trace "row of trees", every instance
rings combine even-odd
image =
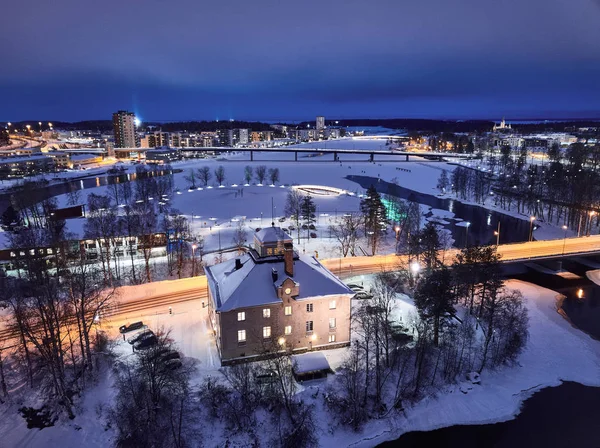
[[[491,145],[482,155],[486,172],[457,166],[451,177],[452,192],[459,198],[484,204],[491,198],[495,205],[507,210],[515,210],[519,213],[535,216],[539,220],[551,222],[557,225],[566,225],[580,234],[589,234],[593,227],[598,227],[600,223],[600,145],[591,146],[580,143],[573,143],[564,152],[557,143],[550,146],[541,164],[528,163],[528,148],[524,146],[514,149],[509,146],[502,146],[497,153]],[[443,172],[438,182],[438,189],[448,188],[448,181],[442,178]]]
[[[199,186],[204,187],[208,186],[211,179],[214,177],[219,186],[222,186],[226,179],[224,166],[220,165],[211,173],[210,167],[206,166],[196,169],[190,169],[185,177],[188,184],[189,188],[195,189]],[[251,183],[254,178],[258,184],[263,184],[266,179],[273,185],[280,181],[280,175],[279,168],[271,168],[267,169],[263,164],[254,168],[251,166],[246,166],[244,170],[244,179],[247,184]]]

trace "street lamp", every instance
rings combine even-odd
[[[192,249],[192,276],[195,276],[195,261],[196,263],[195,255],[195,251],[197,247],[197,244],[195,243],[191,245]]]
[[[400,227],[398,226],[396,226],[394,230],[395,230],[396,241],[396,245],[395,249],[396,253],[398,253],[398,249],[399,235]]]
[[[536,218],[535,216],[531,216],[530,219],[530,228],[529,237],[529,241],[530,243],[533,239],[533,222],[534,222]]]
[[[468,220],[465,224],[466,232],[465,243],[465,247],[468,247],[468,231],[471,224]]]
[[[562,253],[564,256],[565,250],[566,241],[567,231],[568,227],[565,225],[563,225],[562,228],[564,230],[564,234],[563,247]]]
[[[496,231],[494,231],[494,235],[495,235],[497,240],[496,243],[497,247],[499,246],[500,228],[500,222],[498,222],[498,227]]]
[[[592,223],[593,219],[593,216],[597,213],[593,210],[589,212],[590,216],[587,232],[587,236],[590,236]]]

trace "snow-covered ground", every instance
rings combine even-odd
[[[331,421],[326,410],[317,405],[320,446],[371,447],[409,431],[433,429],[456,424],[477,424],[508,420],[518,414],[522,402],[536,391],[544,387],[557,385],[562,381],[573,381],[592,386],[600,386],[600,343],[574,327],[557,313],[556,306],[558,294],[553,291],[520,281],[509,281],[507,287],[522,290],[530,316],[530,336],[526,348],[519,358],[517,365],[503,367],[495,371],[483,371],[480,386],[469,383],[450,385],[433,397],[425,399],[406,409],[402,415],[393,413],[386,418],[370,421],[359,434],[338,427],[333,433],[329,431]],[[105,375],[85,396],[78,406],[77,417],[72,421],[61,421],[56,426],[42,430],[27,430],[14,405],[5,410],[0,419],[0,430],[5,446],[44,447],[59,443],[68,448],[79,446],[107,446],[114,433],[105,429],[102,414],[112,403],[114,393],[110,383],[110,375]],[[191,383],[198,384],[207,375],[220,375],[217,352],[208,326],[206,310],[199,303],[190,302],[174,307],[172,316],[166,308],[127,317],[129,321],[142,320],[153,330],[163,328],[170,331],[184,355],[198,361],[198,370]],[[121,340],[117,327],[124,322],[116,321],[102,327],[118,344],[116,352],[125,358],[130,356],[130,346]],[[399,295],[395,314],[410,327],[414,306],[406,296]],[[346,348],[323,352],[334,369],[343,361]],[[306,402],[319,401],[321,397],[313,398],[316,388],[309,385],[299,392]],[[149,284],[131,288],[130,294],[147,295]],[[187,288],[189,280],[170,284],[176,288]],[[368,289],[370,277],[356,277],[353,282],[362,281]]]

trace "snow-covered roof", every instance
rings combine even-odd
[[[239,269],[235,269],[236,263],[234,259],[206,268],[208,283],[216,303],[216,311],[225,312],[240,308],[280,303],[276,288],[288,276],[285,272],[283,257],[271,257],[262,260],[253,253],[248,253],[238,258],[243,263]],[[299,300],[322,296],[352,294],[349,288],[312,256],[302,255],[294,259],[294,275],[290,278],[299,285],[299,295],[294,299]],[[273,269],[277,270],[278,276],[277,280],[273,281]]]
[[[292,358],[294,373],[299,374],[306,374],[308,373],[326,370],[330,370],[330,366],[324,354],[319,351],[296,355],[293,355]]]
[[[274,243],[281,240],[291,242],[292,240],[291,236],[290,236],[279,227],[271,226],[260,230],[260,231],[255,234],[255,238],[262,243]]]

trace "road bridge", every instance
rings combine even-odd
[[[440,161],[448,159],[461,160],[466,160],[477,159],[478,157],[472,154],[463,154],[447,152],[440,152],[389,150],[355,149],[316,148],[292,147],[287,147],[265,148],[243,148],[221,147],[195,147],[173,148],[170,149],[186,152],[219,154],[226,153],[248,153],[250,157],[250,161],[254,161],[254,153],[294,153],[294,160],[298,161],[298,154],[310,154],[333,155],[333,161],[339,161],[341,155],[363,155],[368,156],[368,161],[372,162],[375,161],[375,157],[392,157],[409,161],[423,161],[423,159],[436,161]],[[150,150],[160,150],[160,148],[114,148],[115,154],[125,154],[138,153],[138,158],[142,154]]]

